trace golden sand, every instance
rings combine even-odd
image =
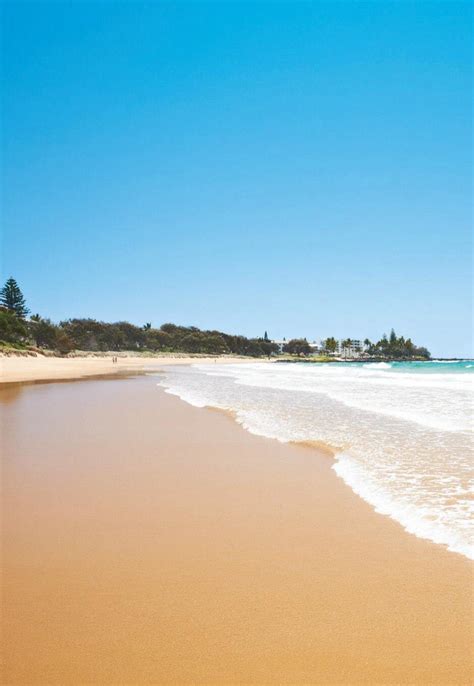
[[[472,682],[472,564],[463,557],[405,533],[397,523],[375,513],[333,474],[330,455],[249,435],[225,414],[193,408],[159,389],[153,376],[130,379],[12,387],[2,391],[3,520],[3,597],[3,684],[424,684],[468,684]]]
[[[241,357],[224,356],[220,357],[188,356],[177,354],[173,355],[139,356],[120,355],[116,357],[117,363],[113,364],[113,357],[110,353],[101,356],[87,355],[66,358],[53,356],[8,356],[0,355],[0,385],[8,383],[68,380],[89,377],[116,375],[147,370],[157,370],[164,366],[188,364],[197,362],[227,364],[260,362],[263,360]]]

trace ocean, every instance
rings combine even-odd
[[[454,361],[308,364],[304,363],[245,363],[232,365],[202,364],[167,368],[160,383],[169,392],[198,407],[211,406],[232,411],[243,427],[253,433],[286,442],[322,442],[335,451],[334,471],[350,488],[374,507],[377,512],[390,516],[411,533],[447,547],[452,551],[474,559],[474,493],[473,438],[474,361]]]

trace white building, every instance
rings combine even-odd
[[[288,342],[286,340],[285,338],[282,340],[272,340],[271,342],[277,345],[279,349],[279,353],[282,353],[284,345]]]
[[[338,341],[339,354],[345,358],[352,358],[352,359],[360,357],[365,351],[365,347],[363,341],[356,339],[351,339],[351,344],[343,349],[342,345],[343,341]]]
[[[336,357],[341,357],[345,359],[354,359],[363,355],[365,351],[365,346],[362,340],[356,339],[351,339],[351,345],[343,348],[343,341],[346,339],[336,340],[336,349],[334,353],[328,353]],[[326,352],[325,347],[325,341],[321,340],[319,344],[319,352]]]
[[[356,339],[351,339],[351,345],[344,348],[342,344],[344,339],[336,341],[337,346],[336,351],[332,354],[336,357],[341,357],[344,359],[355,359],[363,355],[365,351],[365,346],[362,340]],[[325,354],[325,347],[324,340],[318,341],[314,340],[309,343],[312,355]],[[288,342],[285,338],[281,340],[273,340],[272,342],[278,345],[279,351],[281,354],[285,345]]]
[[[315,340],[311,341],[313,342],[308,342],[311,350],[311,354],[319,354],[322,349],[321,343],[319,343]],[[274,340],[271,342],[277,345],[281,354],[283,352],[283,348],[288,341],[284,338],[283,340]]]

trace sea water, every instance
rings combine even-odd
[[[334,470],[351,488],[378,511],[395,519],[409,532],[447,547],[470,558],[474,557],[473,505],[474,501],[473,432],[474,365],[473,361],[402,363],[245,363],[232,365],[198,364],[169,368],[160,383],[171,393],[196,406],[212,406],[233,411],[239,422],[250,432],[287,442],[319,441],[331,446],[335,453]]]

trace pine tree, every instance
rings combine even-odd
[[[265,331],[264,336],[264,340],[267,341],[269,340],[267,331]]]
[[[25,318],[29,311],[26,305],[24,297],[16,281],[11,276],[0,291],[0,304],[16,314],[20,318]]]

